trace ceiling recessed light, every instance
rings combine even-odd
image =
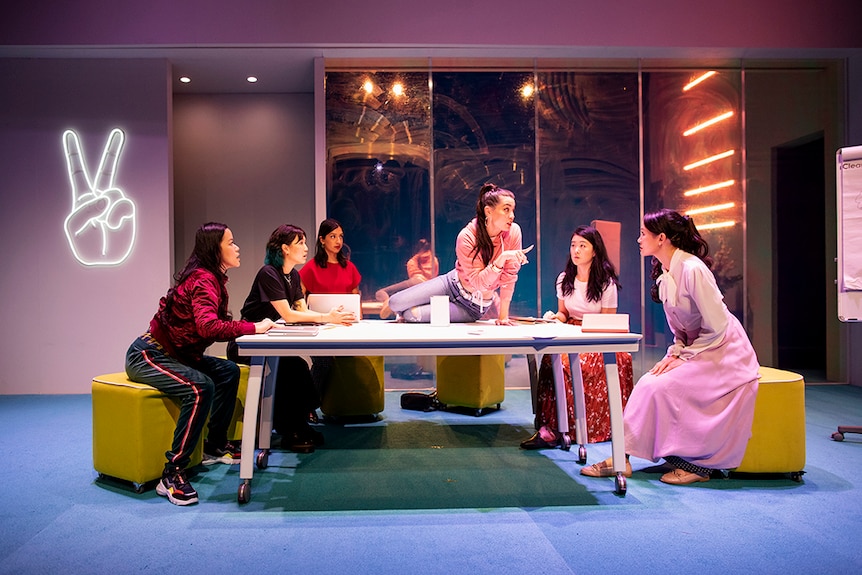
[[[191,82],[191,78],[187,76],[183,76],[179,78],[179,81],[182,83],[189,83]]]
[[[258,78],[254,76],[250,76],[246,78],[249,83],[254,83],[258,81]]]

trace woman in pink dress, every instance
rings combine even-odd
[[[559,274],[556,283],[558,311],[549,311],[543,317],[580,326],[584,313],[617,313],[619,283],[616,271],[608,256],[603,239],[593,226],[579,226],[571,237],[569,260],[564,271]],[[585,394],[587,441],[592,443],[610,440],[610,416],[604,360],[602,353],[581,353],[579,359]],[[537,390],[536,433],[519,445],[524,449],[538,449],[556,447],[562,442],[557,421],[557,409],[551,355],[544,355],[539,369]],[[616,359],[618,367],[623,406],[632,392],[633,382],[632,362],[630,353],[618,353]],[[566,399],[570,434],[573,440],[575,422],[571,375],[568,353],[561,356],[565,381]]]
[[[700,235],[691,218],[670,210],[664,209],[645,215],[638,241],[642,255],[653,257],[651,297],[663,305],[674,339],[665,356],[638,381],[624,411],[626,453],[656,462],[663,458],[671,470],[660,477],[662,482],[679,485],[708,481],[713,470],[736,468],[743,458],[751,430],[758,384],[758,360],[742,325],[727,309],[710,268],[712,264],[707,243]],[[580,469],[584,476],[613,477],[611,458]],[[625,476],[630,476],[631,468],[627,455]]]

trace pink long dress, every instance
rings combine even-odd
[[[659,292],[668,322],[674,334],[674,343],[668,348],[668,355],[677,355],[684,360],[683,364],[658,376],[646,374],[635,385],[624,412],[626,453],[656,462],[667,456],[676,456],[696,465],[712,469],[732,469],[741,462],[750,436],[758,384],[758,361],[742,325],[727,309],[712,273],[698,257],[678,249],[672,257],[669,271],[665,271],[659,279]]]

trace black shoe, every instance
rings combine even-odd
[[[319,431],[310,426],[306,426],[300,435],[306,439],[311,440],[314,446],[319,447],[325,445],[325,439],[323,434]]]
[[[171,503],[180,506],[184,506],[198,503],[198,495],[195,489],[188,481],[185,475],[185,471],[177,469],[171,470],[166,469],[161,479],[156,487],[156,492],[160,495],[168,498]]]
[[[202,465],[212,465],[216,463],[233,464],[240,464],[241,452],[239,448],[235,446],[230,442],[226,442],[222,448],[218,448],[214,446],[205,440],[204,444]]]
[[[298,432],[294,432],[283,436],[281,442],[282,449],[287,449],[296,453],[313,453],[315,450],[315,444],[311,439]]]
[[[527,450],[533,450],[549,448],[555,448],[558,444],[558,439],[553,442],[549,442],[543,439],[538,431],[528,439],[520,443],[520,448]]]

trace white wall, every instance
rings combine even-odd
[[[134,337],[144,331],[159,296],[167,289],[170,274],[171,194],[170,190],[168,125],[169,65],[163,60],[28,60],[0,59],[0,189],[0,244],[3,256],[0,277],[0,367],[0,394],[89,393],[93,375],[122,370],[125,350]],[[125,131],[126,139],[118,167],[116,184],[137,203],[137,244],[127,262],[117,267],[86,267],[75,260],[64,233],[64,220],[72,208],[72,194],[60,135],[67,129],[79,131],[88,169],[94,173],[109,132],[117,126]]]

